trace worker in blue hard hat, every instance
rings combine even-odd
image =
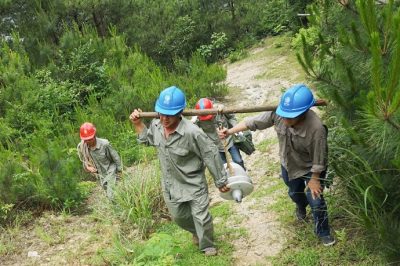
[[[220,138],[224,138],[235,133],[249,129],[253,131],[265,129],[274,126],[278,136],[281,167],[282,176],[285,183],[288,187],[288,193],[293,202],[296,204],[296,215],[299,220],[304,220],[306,217],[306,207],[310,205],[314,221],[316,235],[319,237],[323,245],[328,246],[335,244],[335,240],[331,235],[328,219],[327,206],[322,194],[323,190],[323,183],[326,174],[328,161],[327,129],[315,112],[309,109],[314,105],[315,101],[314,97],[310,89],[305,84],[298,84],[288,89],[282,96],[278,108],[274,111],[266,112],[254,117],[252,117],[240,122],[234,127],[229,129],[223,129],[219,131]]]
[[[152,145],[157,148],[162,174],[162,189],[165,202],[174,221],[182,228],[192,233],[194,243],[209,257],[217,254],[213,238],[213,224],[211,215],[208,208],[209,202],[207,181],[205,177],[205,167],[206,165],[214,179],[215,184],[222,193],[230,190],[227,186],[227,176],[220,157],[218,149],[202,130],[181,115],[186,105],[185,95],[179,88],[172,86],[161,92],[155,105],[155,111],[159,113],[159,119],[154,119],[148,128],[140,119],[140,109],[135,109],[129,117],[132,122],[138,135],[138,143]]]

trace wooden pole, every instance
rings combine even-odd
[[[273,106],[263,105],[263,106],[241,107],[228,107],[220,109],[204,109],[200,110],[196,109],[186,109],[183,111],[183,115],[186,116],[196,116],[211,115],[209,114],[215,115],[219,113],[221,114],[240,113],[249,113],[256,112],[271,111],[275,111],[277,107],[278,106]],[[159,117],[157,112],[141,112],[140,115],[141,118],[157,118]],[[326,106],[327,104],[325,100],[317,100],[314,105],[315,106]]]

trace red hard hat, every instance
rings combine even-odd
[[[211,109],[213,108],[213,104],[212,101],[207,98],[202,98],[196,103],[195,108],[196,109],[201,109],[199,110],[207,109]],[[200,116],[198,116],[199,120],[201,121],[212,120],[213,116],[211,113],[210,115]]]
[[[96,128],[95,127],[92,123],[86,122],[85,123],[81,125],[80,130],[80,136],[81,140],[89,140],[95,137],[96,132]]]

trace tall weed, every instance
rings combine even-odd
[[[122,221],[127,224],[134,225],[137,230],[140,237],[143,238],[147,238],[154,228],[154,225],[158,223],[161,217],[165,216],[166,210],[162,195],[160,183],[160,171],[154,161],[152,163],[139,165],[125,173],[123,179],[117,187],[115,195],[115,211]]]

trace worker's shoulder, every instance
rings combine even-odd
[[[189,134],[196,135],[203,132],[199,125],[193,123],[189,120],[185,118],[182,118],[181,122],[183,125],[185,133]]]
[[[310,110],[309,110],[307,114],[307,128],[313,130],[313,131],[324,130],[325,132],[325,128],[323,123],[321,119],[314,111]]]
[[[109,145],[110,144],[109,140],[102,138],[96,138],[97,143],[99,143],[101,145]]]

